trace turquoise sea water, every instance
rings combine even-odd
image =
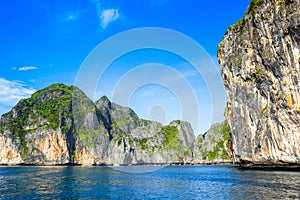
[[[153,172],[145,173],[126,173],[107,167],[41,167],[20,166],[16,167],[0,167],[0,199],[300,199],[300,172],[264,171],[242,170],[235,167],[225,166],[170,166]],[[136,168],[138,172],[140,168]]]

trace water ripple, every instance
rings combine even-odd
[[[155,172],[135,174],[122,172],[104,167],[31,167],[22,166],[18,167],[0,167],[0,199],[121,199],[212,199],[300,199],[299,189],[300,185],[300,172],[289,172],[238,170],[236,168],[225,166],[170,166]]]

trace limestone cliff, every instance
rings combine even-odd
[[[218,54],[219,62],[222,68],[222,76],[226,87],[228,99],[228,106],[226,114],[226,118],[232,132],[233,148],[235,156],[235,160],[242,163],[263,164],[300,164],[300,0],[252,0],[244,17],[238,22],[229,28],[218,48]]]
[[[1,117],[0,124],[0,146],[5,148],[0,148],[0,164],[44,164],[48,165],[57,164],[82,164],[96,160],[101,160],[104,155],[104,150],[108,145],[108,133],[103,124],[99,119],[96,111],[96,107],[92,101],[86,97],[84,93],[75,87],[70,87],[58,84],[54,84],[49,87],[34,93],[31,98],[21,100],[12,110]],[[88,150],[88,158],[82,159],[82,155],[86,156]],[[97,143],[97,146],[92,144]]]

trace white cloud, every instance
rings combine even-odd
[[[3,112],[8,112],[11,107],[15,105],[20,99],[30,97],[30,95],[36,91],[35,89],[28,87],[25,83],[18,81],[12,81],[1,78],[0,79],[0,111],[4,113],[0,113],[1,114],[5,113]]]
[[[26,66],[18,68],[19,71],[24,71],[33,70],[37,70],[37,67],[33,66]],[[13,69],[14,69],[14,68],[13,67]]]
[[[101,12],[100,21],[101,19],[101,26],[104,30],[111,22],[118,20],[120,17],[120,15],[118,9],[106,9]]]
[[[100,22],[100,26],[103,30],[106,29],[109,24],[113,22],[124,18],[124,15],[122,15],[118,8],[114,7],[116,6],[110,6],[112,5],[107,6],[107,2],[103,0],[91,0],[94,4],[96,6],[98,17]]]

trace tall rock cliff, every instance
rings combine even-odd
[[[228,104],[226,118],[232,132],[233,148],[236,161],[247,164],[300,164],[300,0],[252,0],[244,17],[238,22],[229,28],[218,48],[218,54],[219,62],[222,68],[222,76],[227,90]]]

